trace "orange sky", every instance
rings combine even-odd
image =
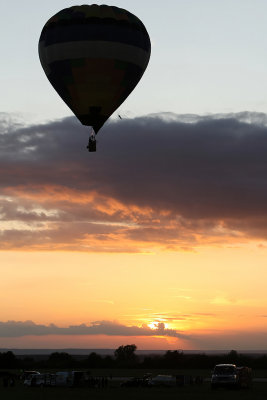
[[[59,327],[66,327],[83,324],[90,326],[96,324],[101,325],[103,321],[109,321],[117,326],[138,327],[148,324],[150,330],[156,327],[158,323],[165,323],[164,334],[155,331],[155,335],[113,335],[107,329],[106,334],[99,334],[75,335],[68,334],[62,335],[45,334],[37,336],[5,337],[0,338],[0,347],[66,347],[113,348],[121,344],[134,343],[140,348],[175,349],[180,348],[223,349],[264,348],[265,340],[261,335],[266,329],[266,258],[267,250],[252,243],[246,246],[226,247],[209,247],[197,249],[193,252],[162,252],[147,254],[106,254],[71,252],[35,252],[1,251],[0,256],[1,273],[0,292],[1,304],[5,305],[1,310],[1,321],[32,321],[38,325],[48,325],[52,323]],[[167,329],[171,330],[171,335],[166,334]]]
[[[266,266],[267,246],[266,183],[267,169],[265,152],[267,131],[254,114],[252,123],[244,122],[240,116],[195,118],[194,122],[181,122],[178,117],[162,115],[110,122],[99,152],[93,155],[83,151],[84,131],[72,118],[49,122],[36,126],[21,126],[10,122],[9,133],[1,135],[0,160],[0,302],[0,347],[68,347],[109,348],[134,343],[141,349],[266,349],[267,326]],[[143,138],[141,151],[136,134]],[[166,139],[162,145],[162,131]]]

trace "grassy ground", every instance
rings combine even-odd
[[[27,388],[17,385],[15,387],[7,388],[0,387],[0,396],[1,400],[57,400],[60,398],[66,400],[81,400],[85,399],[102,400],[126,400],[163,400],[201,400],[199,399],[207,400],[211,399],[214,400],[242,400],[266,400],[267,396],[267,383],[256,383],[248,390],[233,390],[221,389],[214,391],[211,390],[207,382],[201,386],[189,386],[178,388],[115,388],[100,389],[78,388]]]
[[[136,376],[141,377],[145,373],[150,371],[140,370],[90,370],[92,376],[112,376],[113,378],[108,388],[72,388],[60,387],[30,388],[24,387],[21,381],[16,381],[15,387],[3,387],[1,379],[0,382],[0,400],[7,400],[69,400],[131,400],[199,400],[263,400],[267,400],[267,382],[254,382],[251,388],[247,390],[235,390],[225,389],[211,390],[209,382],[204,382],[203,385],[197,386],[172,387],[158,388],[154,387],[150,388],[130,388],[120,387],[115,378],[117,376]],[[206,370],[190,370],[186,371],[176,370],[153,370],[153,375],[162,374],[178,375],[183,374],[195,376],[202,376],[204,379],[210,377],[210,371]],[[253,374],[254,378],[267,377],[267,371],[256,370]]]
[[[151,370],[143,369],[112,369],[108,370],[104,369],[92,369],[90,371],[91,375],[96,376],[120,376],[137,377],[141,377],[147,373],[152,373],[153,377],[159,374],[174,375],[182,375],[201,376],[204,378],[211,378],[211,370],[205,369],[192,369],[188,370],[182,369],[184,370],[174,369],[155,369]],[[253,378],[267,378],[267,370],[261,370],[255,369],[252,374]]]

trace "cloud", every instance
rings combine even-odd
[[[226,329],[192,331],[188,333],[171,329],[167,329],[163,321],[153,325],[157,328],[152,329],[146,325],[140,326],[127,326],[114,321],[95,321],[90,324],[71,325],[66,327],[60,327],[54,324],[45,325],[41,324],[37,324],[31,321],[8,321],[6,322],[0,322],[0,336],[3,340],[6,338],[23,338],[29,336],[33,339],[42,337],[42,341],[47,336],[51,335],[61,338],[69,336],[90,337],[101,335],[108,336],[109,340],[116,337],[135,337],[138,341],[138,337],[147,338],[172,338],[180,340],[184,340],[190,343],[190,348],[202,350],[204,351],[208,349],[216,350],[225,350],[229,351],[233,348],[237,350],[252,349],[256,350],[264,347],[266,343],[266,331],[232,330]],[[256,342],[258,347],[254,346]]]
[[[156,248],[171,250],[190,250],[199,245],[223,243],[241,243],[251,239],[267,240],[267,213],[266,209],[267,193],[267,118],[266,114],[243,112],[245,113],[207,116],[181,115],[167,113],[108,122],[98,135],[98,149],[96,153],[88,153],[86,149],[88,130],[71,117],[34,126],[23,126],[5,114],[0,114],[0,249],[24,249],[135,252],[152,251]]]
[[[78,325],[71,325],[67,327],[59,327],[54,324],[47,325],[37,324],[31,321],[8,321],[6,322],[0,322],[0,337],[14,337],[31,336],[60,335],[96,335],[119,336],[144,336],[148,337],[153,336],[162,336],[180,338],[186,338],[189,336],[172,329],[166,329],[164,323],[158,323],[156,329],[152,329],[145,325],[141,327],[135,326],[127,326],[116,322],[106,321],[96,321],[91,323],[91,325],[82,324]]]
[[[213,318],[219,316],[214,313],[202,313],[194,312],[185,314],[181,313],[161,312],[162,313],[154,312],[149,312],[153,310],[143,310],[147,312],[135,314],[127,314],[123,317],[129,317],[132,319],[140,321],[150,321],[154,325],[160,323],[168,324],[173,322],[174,324],[186,321],[198,321],[204,318],[203,317],[207,318]]]

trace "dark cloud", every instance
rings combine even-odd
[[[73,325],[66,327],[59,327],[54,324],[47,325],[37,324],[31,321],[9,321],[7,322],[0,322],[0,337],[20,337],[25,336],[64,335],[96,335],[119,336],[164,336],[180,338],[188,338],[188,336],[171,329],[166,329],[164,323],[158,323],[156,329],[152,329],[145,325],[141,327],[135,326],[126,326],[116,322],[104,321],[96,321],[89,325],[83,324],[77,325]]]
[[[267,239],[267,115],[245,112],[237,114],[205,116],[187,115],[181,116],[169,113],[108,122],[98,136],[98,149],[96,153],[88,153],[86,149],[88,130],[71,117],[34,126],[24,126],[1,114],[2,121],[0,139],[0,221],[4,222],[0,241],[3,248],[28,247],[30,243],[37,246],[41,243],[48,248],[57,248],[102,251],[136,251],[149,249],[155,245],[170,249],[189,249],[198,244],[245,240],[249,238]],[[23,232],[23,238],[18,242],[18,232]]]

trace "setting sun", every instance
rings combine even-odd
[[[158,323],[156,322],[152,322],[148,324],[148,327],[154,330],[157,329],[158,329]]]
[[[154,321],[152,322],[147,325],[150,329],[155,330],[168,329],[168,325],[164,322],[160,321]]]

